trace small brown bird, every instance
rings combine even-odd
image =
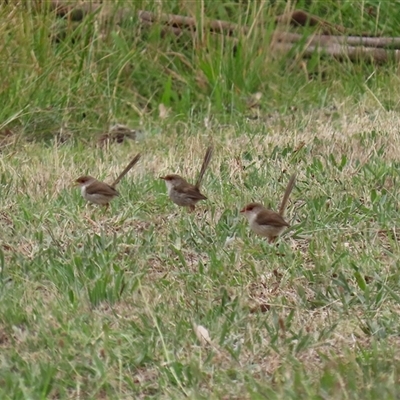
[[[295,184],[296,174],[293,174],[290,179],[288,184],[278,213],[267,209],[261,203],[251,203],[245,206],[240,212],[244,214],[248,220],[251,228],[256,234],[267,238],[270,243],[274,242],[281,234],[285,228],[290,226],[283,218],[289,196]]]
[[[212,146],[208,146],[201,169],[197,181],[195,185],[190,184],[183,178],[175,174],[170,174],[159,178],[165,181],[169,197],[176,205],[184,207],[189,207],[189,211],[194,211],[198,201],[208,199],[200,191],[200,186],[202,179],[211,159],[213,150]]]
[[[89,202],[101,205],[109,206],[109,202],[115,197],[120,195],[119,194],[115,187],[121,180],[129,171],[140,159],[140,154],[137,154],[127,166],[113,183],[109,185],[94,178],[90,176],[81,176],[75,181],[76,185],[81,186],[81,193],[84,198]]]

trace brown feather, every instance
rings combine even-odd
[[[255,222],[259,224],[260,225],[267,225],[275,227],[279,227],[290,226],[283,218],[281,215],[273,211],[265,209],[265,210],[260,211],[257,216]]]
[[[296,178],[296,174],[293,174],[290,179],[289,181],[283,197],[281,205],[279,210],[279,214],[283,217],[289,197],[294,187]]]
[[[120,196],[117,190],[111,186],[105,183],[99,181],[95,181],[86,187],[86,193],[90,195],[94,195],[95,194],[112,197],[116,196]]]
[[[122,179],[133,167],[139,160],[141,155],[139,154],[138,153],[121,173],[117,178],[112,184],[111,186],[114,187],[119,183]]]
[[[211,160],[212,155],[213,151],[213,147],[211,146],[210,145],[207,149],[203,162],[198,178],[195,185],[194,186],[198,188],[199,188],[205,172]]]
[[[203,200],[208,199],[204,195],[200,193],[199,188],[190,184],[186,182],[186,184],[181,184],[175,187],[176,191],[184,194],[191,199],[196,200]]]

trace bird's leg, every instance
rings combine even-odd
[[[195,210],[195,205],[190,205],[189,208],[189,212],[194,212]]]
[[[105,215],[109,208],[109,203],[106,203],[104,209],[104,213],[103,214]]]

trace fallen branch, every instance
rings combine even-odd
[[[321,46],[337,44],[343,45],[358,46],[377,48],[381,48],[400,49],[400,37],[374,37],[352,36],[319,35],[312,35],[306,39],[311,45],[321,45]],[[275,31],[272,39],[282,42],[294,43],[299,42],[305,39],[303,35],[295,33]]]
[[[400,38],[333,35],[329,34],[314,34],[308,37],[297,33],[286,32],[277,30],[273,34],[271,42],[271,48],[280,51],[290,51],[296,44],[306,42],[301,50],[303,55],[309,56],[315,52],[327,54],[335,58],[341,59],[345,58],[354,61],[362,59],[382,63],[391,60],[399,61],[398,51],[393,49],[400,49]],[[50,4],[51,8],[58,16],[67,17],[75,21],[79,21],[89,14],[98,12],[100,17],[108,19],[113,19],[117,24],[133,14],[130,9],[120,9],[113,13],[113,6],[96,2],[84,3],[77,5],[68,4],[60,0],[52,0]],[[198,22],[195,18],[169,14],[159,14],[141,10],[136,14],[143,26],[149,27],[159,23],[162,35],[170,33],[180,37],[185,31],[196,32],[198,28]],[[309,14],[301,10],[296,10],[276,17],[275,22],[280,25],[287,24],[298,26],[314,26],[324,33],[337,32],[343,33],[347,30],[342,26],[332,24],[318,17]],[[204,21],[204,27],[213,34],[217,33],[226,35],[234,40],[233,36],[248,33],[250,28],[225,21],[215,20]]]
[[[345,59],[353,61],[358,61],[362,60],[366,61],[370,60],[379,63],[385,63],[389,61],[393,61],[400,62],[400,50],[387,51],[386,49],[358,46],[344,46],[337,44],[330,44],[323,47],[315,45],[309,45],[299,50],[304,56],[311,56],[317,52],[320,54],[326,54],[340,60],[344,60]],[[272,49],[283,53],[287,53],[293,49],[295,44],[291,43],[277,43],[273,45]]]
[[[316,16],[309,14],[302,10],[295,10],[284,14],[275,18],[275,22],[281,24],[290,24],[294,26],[312,26],[321,27],[324,33],[339,32],[343,33],[347,30],[342,26],[332,24]],[[72,5],[60,0],[51,0],[50,7],[59,17],[64,17],[68,16],[72,21],[80,21],[88,14],[96,12],[101,8],[106,8],[108,13],[112,14],[110,6],[99,2],[91,2]],[[195,18],[169,14],[158,14],[147,11],[139,11],[138,16],[140,20],[153,23],[157,22],[161,22],[170,26],[181,28],[185,27],[195,29],[197,25]],[[239,32],[248,33],[249,27],[241,27],[236,24],[225,21],[217,20],[209,20],[204,23],[211,31],[231,35]],[[116,18],[117,22],[122,22],[123,17],[130,14],[130,9],[121,9],[112,17]]]
[[[323,34],[329,34],[333,32],[346,33],[346,28],[342,26],[332,24],[316,16],[310,14],[302,10],[295,10],[286,13],[280,16],[276,17],[276,22],[282,24],[290,24],[293,26],[312,26],[316,27],[321,28]]]

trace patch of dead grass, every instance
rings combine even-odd
[[[232,330],[222,342],[223,355],[215,355],[211,365],[225,371],[234,368],[253,373],[253,377],[273,376],[290,364],[293,356],[309,372],[318,375],[327,366],[321,355],[339,360],[346,357],[346,352],[369,347],[373,339],[359,328],[365,312],[363,305],[352,306],[350,315],[341,313],[338,299],[319,307],[310,306],[316,298],[316,285],[328,285],[332,277],[317,280],[312,286],[300,272],[291,276],[285,267],[295,268],[286,257],[270,257],[274,249],[268,249],[263,260],[247,250],[249,246],[260,247],[251,233],[247,241],[239,237],[230,244],[229,249],[213,254],[224,267],[212,277],[207,276],[211,262],[211,248],[199,236],[226,234],[214,228],[227,208],[234,210],[249,196],[263,198],[271,195],[274,202],[279,202],[285,180],[282,172],[297,169],[299,182],[291,204],[297,210],[294,223],[304,217],[308,197],[320,191],[336,190],[323,180],[306,186],[309,177],[304,170],[316,158],[326,161],[330,154],[347,156],[348,162],[342,170],[329,170],[329,180],[339,179],[350,184],[352,178],[363,164],[378,156],[377,149],[385,148],[378,158],[388,163],[397,160],[399,116],[394,113],[377,112],[373,118],[361,109],[358,113],[341,115],[334,120],[322,111],[315,111],[306,116],[276,117],[269,120],[267,126],[254,122],[250,129],[260,133],[238,132],[236,126],[215,126],[214,144],[215,152],[204,182],[204,189],[212,200],[214,214],[209,213],[209,203],[203,204],[196,215],[190,215],[170,204],[164,208],[157,200],[166,193],[164,187],[149,183],[167,172],[182,173],[190,182],[195,182],[209,138],[204,134],[188,135],[182,144],[174,133],[160,137],[148,137],[146,147],[128,142],[121,146],[108,146],[106,154],[95,148],[70,158],[73,149],[66,147],[43,148],[34,143],[27,144],[16,154],[6,172],[7,179],[16,190],[16,198],[3,198],[0,221],[8,233],[1,244],[8,261],[16,251],[29,261],[34,258],[38,248],[33,235],[40,228],[64,251],[75,246],[81,250],[85,237],[96,236],[117,237],[116,258],[128,275],[132,271],[144,272],[138,289],[121,297],[112,304],[105,302],[90,309],[82,293],[78,313],[89,313],[93,319],[97,337],[103,337],[100,327],[105,320],[113,331],[129,335],[129,323],[142,324],[144,317],[155,330],[154,320],[163,325],[163,332],[169,332],[163,340],[168,341],[179,318],[192,318],[207,314],[221,302],[221,291],[226,277],[236,277],[235,284],[226,288],[229,299],[239,298],[238,309],[244,315],[231,325]],[[398,254],[396,230],[379,230],[379,225],[375,223],[376,235],[362,238],[359,234],[359,226],[342,226],[332,235],[329,248],[319,247],[310,256],[310,242],[318,235],[324,237],[329,234],[322,226],[320,232],[308,231],[301,239],[289,234],[281,239],[301,262],[301,268],[318,273],[314,261],[319,254],[332,262],[338,248],[346,247],[350,255],[369,253],[385,266],[381,273],[390,273],[397,261],[389,253]],[[156,213],[138,211],[121,196],[116,207],[104,212],[96,206],[77,204],[70,182],[84,171],[110,180],[120,172],[131,155],[139,150],[143,153],[142,160],[122,183],[121,192],[146,189],[140,199],[147,205],[155,203]],[[16,215],[22,218],[14,204],[26,201],[26,194],[35,206],[34,214],[39,217],[51,210],[53,215],[36,227],[27,228],[26,236],[15,240],[9,231],[15,224]],[[58,308],[59,292],[48,283],[49,291],[33,288],[25,293],[25,303],[40,304],[48,327],[60,328],[51,317],[53,308]],[[151,391],[161,373],[155,364],[136,368],[131,378]],[[263,318],[271,324],[275,313],[280,318],[280,354],[271,350],[270,335],[260,323]],[[189,336],[182,339],[182,348],[176,349],[184,361],[189,362],[194,353],[194,338]],[[250,164],[265,177],[265,187],[246,187]],[[293,355],[295,344],[289,341],[292,331],[311,336],[309,344]],[[224,348],[230,341],[249,345],[243,349],[235,361]],[[186,287],[185,276],[197,277],[200,264],[206,267],[196,289]],[[206,326],[212,338],[218,337],[224,318],[223,314],[214,320],[214,326]],[[283,149],[292,148],[287,157],[267,158],[276,146]],[[135,236],[148,238],[155,231],[155,248],[150,253],[145,241],[135,240]],[[198,234],[200,250],[195,251],[186,238]],[[8,166],[7,154],[0,155],[0,168]],[[0,330],[0,345],[9,348],[9,343]],[[387,189],[395,194],[396,188],[389,176]],[[166,356],[161,347],[154,353],[161,361]],[[296,164],[290,156],[302,152],[301,160]],[[334,328],[320,340],[320,332],[330,326]],[[171,247],[176,246],[184,260],[185,266]],[[252,161],[242,157],[244,152],[252,153]],[[226,192],[238,189],[237,199]],[[198,357],[206,360],[208,353],[204,350]],[[232,264],[228,256],[231,251],[236,253]],[[80,333],[76,331],[70,335],[79,341]],[[349,274],[349,286],[354,287],[353,276]],[[284,321],[293,313],[290,326]],[[119,374],[117,365],[113,365],[115,377]],[[389,336],[388,343],[396,342],[396,338]],[[350,187],[357,194],[361,187]],[[25,346],[17,341],[22,351],[26,351]],[[301,297],[298,290],[299,285],[304,289]],[[124,237],[134,237],[129,244]],[[64,212],[71,205],[68,216]],[[254,264],[254,271],[247,267]],[[187,232],[180,230],[183,225]]]

